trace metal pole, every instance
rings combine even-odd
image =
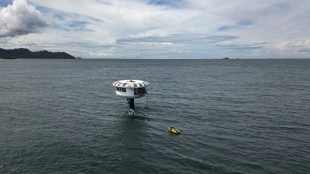
[[[148,93],[146,93],[147,97],[147,104],[146,108],[148,108]]]

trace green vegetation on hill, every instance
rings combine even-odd
[[[32,52],[29,50],[24,48],[12,49],[7,50],[5,49],[0,48],[0,58],[7,59],[27,58],[38,59],[74,59],[76,58],[67,53],[63,52],[51,52],[44,50],[45,51]]]

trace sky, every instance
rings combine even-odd
[[[0,0],[0,48],[8,49],[19,48],[27,48],[33,51],[45,50],[54,51],[64,51],[76,57],[89,58],[110,58],[115,59],[120,58],[149,59],[221,59],[225,57],[254,59],[267,58],[310,58],[310,0],[304,0],[185,0],[12,0]]]

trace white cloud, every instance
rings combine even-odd
[[[2,8],[0,12],[0,37],[14,36],[37,32],[43,27],[47,25],[45,21],[43,19],[39,11],[35,9],[35,7],[31,5],[28,4],[26,0],[14,0],[12,5],[10,5],[6,8]]]
[[[67,51],[75,56],[90,57],[96,57],[153,58],[220,58],[224,57],[257,58],[305,57],[309,55],[307,51],[309,47],[310,26],[309,17],[310,3],[306,0],[301,0],[297,3],[293,1],[279,0],[236,0],[232,1],[222,0],[184,0],[174,4],[158,1],[140,0],[27,0],[32,4],[36,5],[50,25],[44,32],[31,34],[12,38],[5,43],[0,44],[8,47],[27,46],[34,49],[48,49],[54,51]]]

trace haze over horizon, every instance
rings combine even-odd
[[[275,0],[271,1],[263,0],[237,0],[233,1],[221,0],[119,0],[112,1],[102,0],[13,0],[0,0],[0,48],[8,49],[19,48],[27,48],[33,51],[45,50],[54,51],[64,51],[76,57],[91,58],[134,58],[157,59],[213,59],[226,57],[237,58],[310,58],[310,12],[310,2],[306,0],[293,1],[283,0]]]

